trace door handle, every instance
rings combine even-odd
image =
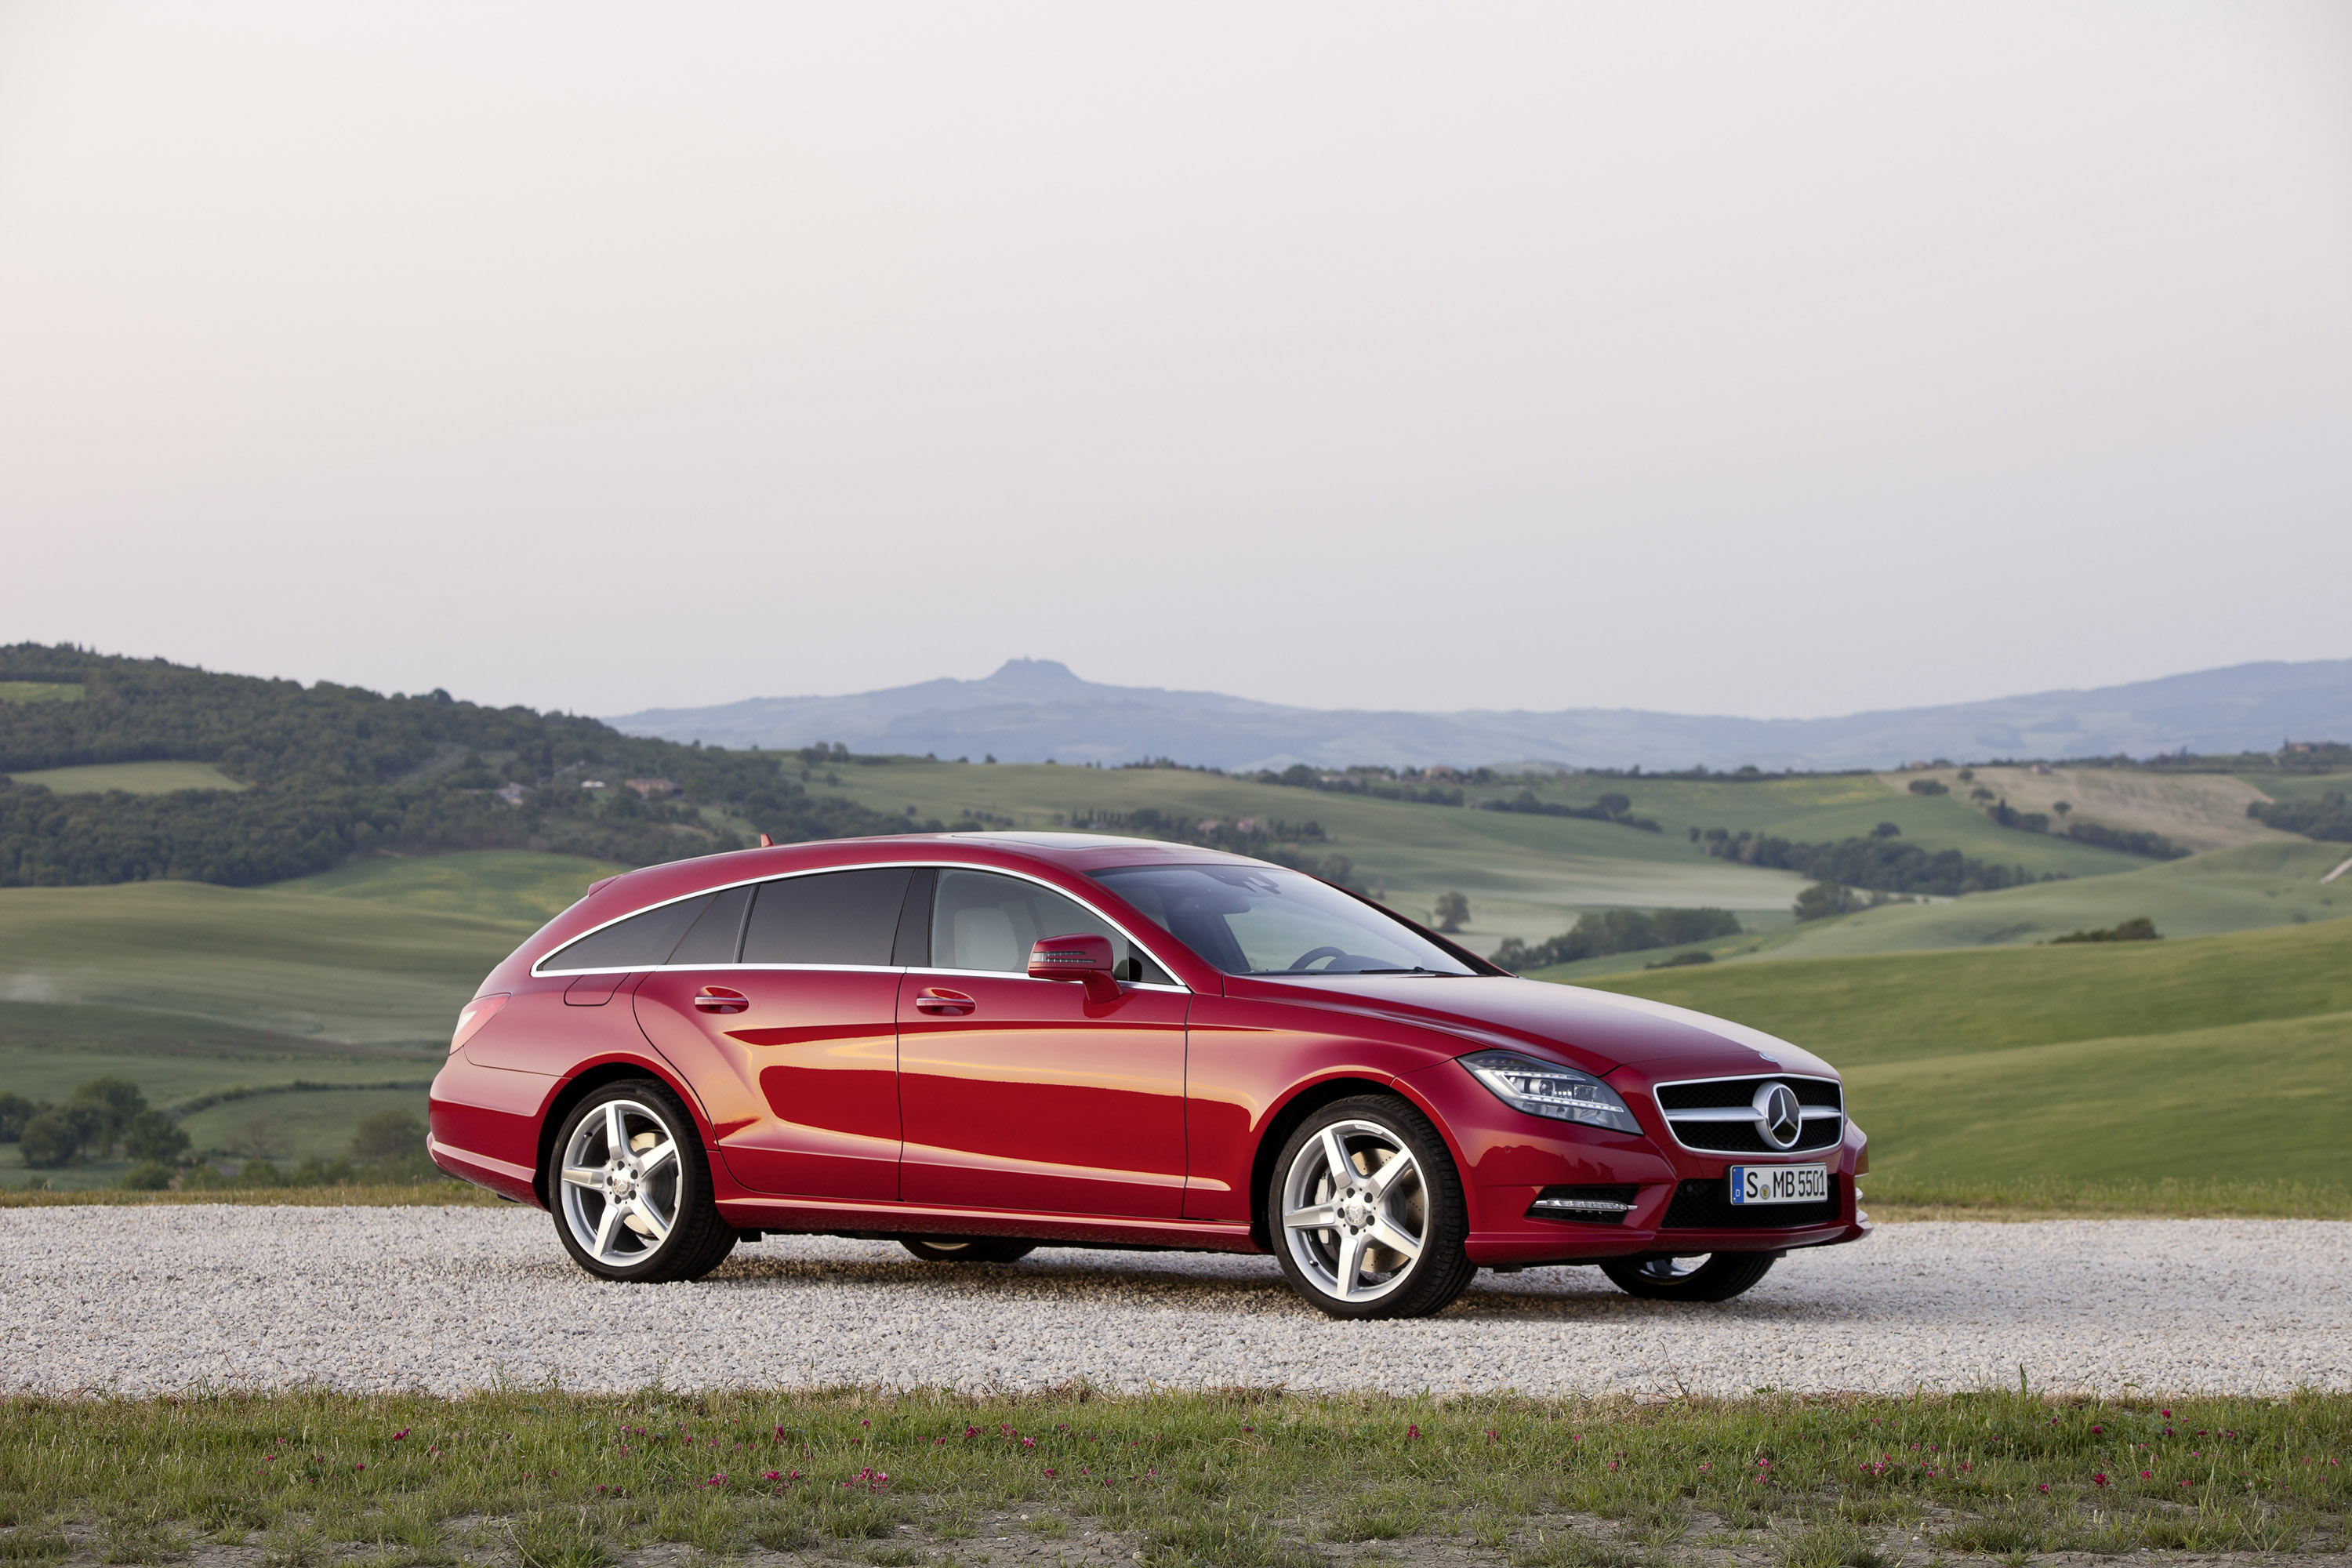
[[[919,994],[914,1000],[915,1008],[925,1014],[937,1016],[960,1016],[969,1015],[976,1009],[976,1002],[969,996],[955,993],[934,989]]]
[[[748,1009],[750,1000],[740,993],[725,987],[707,986],[693,998],[693,1005],[698,1010],[709,1013],[725,1014],[740,1013]]]

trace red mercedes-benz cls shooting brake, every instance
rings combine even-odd
[[[1342,1317],[1425,1315],[1451,1302],[1478,1268],[1597,1263],[1622,1289],[1647,1298],[1720,1301],[1753,1285],[1786,1249],[1857,1240],[1868,1231],[1853,1181],[1867,1169],[1864,1136],[1845,1118],[1841,1079],[1823,1061],[1758,1031],[1659,1004],[1516,978],[1445,939],[1328,884],[1261,861],[1169,843],[1065,834],[917,835],[762,848],[640,869],[600,884],[501,963],[462,1013],[431,1098],[431,1155],[450,1173],[553,1212],[560,1241],[589,1272],[627,1281],[699,1278],[745,1237],[795,1232],[897,1239],[923,1259],[1011,1262],[1040,1244],[1270,1252],[1309,1302]]]

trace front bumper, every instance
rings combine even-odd
[[[1645,1080],[1623,1083],[1611,1076],[1646,1131],[1638,1135],[1537,1118],[1505,1106],[1457,1064],[1448,1063],[1410,1076],[1409,1085],[1433,1110],[1454,1141],[1471,1222],[1465,1249],[1472,1262],[1489,1267],[1587,1262],[1664,1253],[1775,1252],[1860,1240],[1873,1228],[1859,1204],[1855,1177],[1867,1172],[1866,1137],[1847,1120],[1840,1144],[1785,1158],[1781,1163],[1827,1164],[1833,1190],[1827,1204],[1790,1205],[1784,1215],[1772,1207],[1734,1208],[1726,1196],[1730,1166],[1769,1163],[1761,1156],[1696,1153],[1680,1147],[1665,1128]],[[1619,1215],[1587,1218],[1529,1212],[1549,1189],[1633,1187],[1632,1208]]]

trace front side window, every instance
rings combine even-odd
[[[1375,908],[1304,875],[1263,866],[1200,865],[1118,868],[1094,872],[1095,878],[1211,964],[1228,973],[1257,975],[1424,973],[1459,976],[1474,973],[1462,961]]]
[[[938,968],[1025,974],[1031,949],[1039,939],[1067,935],[1101,935],[1111,940],[1116,974],[1131,981],[1170,984],[1170,977],[1110,925],[1073,900],[1034,883],[996,874],[960,869],[940,870],[932,914],[931,964]]]

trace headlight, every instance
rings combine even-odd
[[[1600,1079],[1574,1068],[1540,1061],[1507,1051],[1490,1050],[1459,1058],[1464,1066],[1497,1097],[1516,1109],[1534,1115],[1638,1133],[1642,1127],[1620,1097]]]

